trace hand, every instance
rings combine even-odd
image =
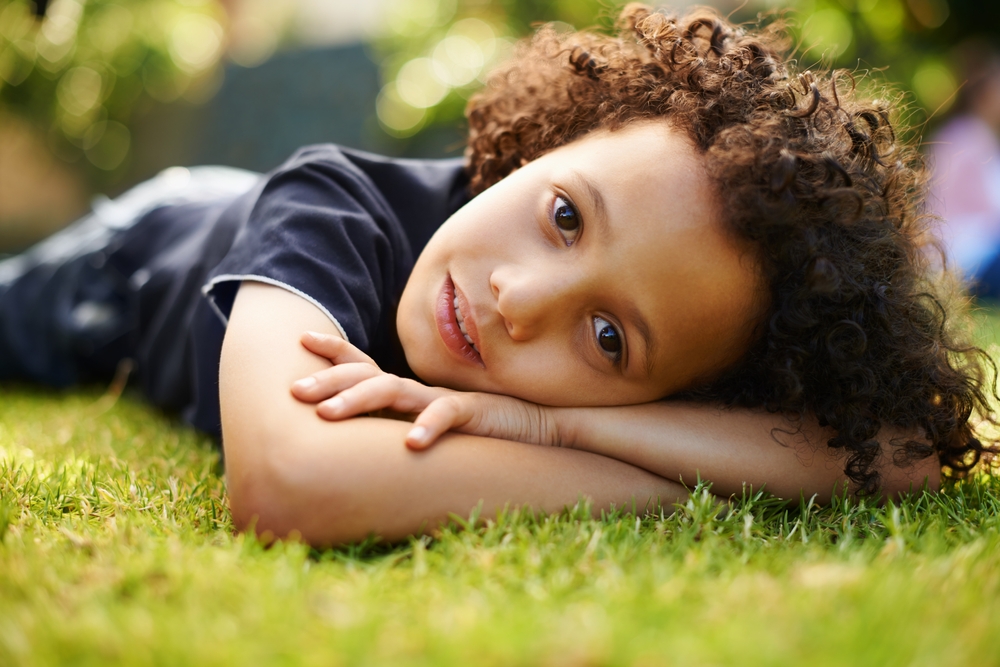
[[[317,404],[316,411],[321,418],[333,421],[381,410],[389,410],[415,417],[414,426],[407,435],[406,445],[413,449],[425,449],[448,430],[533,444],[556,446],[560,444],[555,421],[549,408],[507,396],[476,392],[461,392],[427,385],[383,372],[373,360],[341,337],[309,332],[302,336],[301,342],[308,350],[333,362],[334,366],[298,381],[292,385],[292,394],[300,401]]]

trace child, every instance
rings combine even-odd
[[[941,126],[929,142],[929,158],[934,174],[929,199],[942,219],[939,231],[951,260],[970,282],[977,296],[994,300],[1000,297],[1000,52],[984,44],[970,41],[959,46],[960,75],[964,82],[958,96],[956,114]]]
[[[107,373],[124,357],[134,358],[147,395],[207,430],[222,430],[231,510],[237,525],[326,545],[376,535],[397,540],[481,503],[487,513],[510,503],[554,511],[586,495],[597,511],[613,504],[668,505],[699,475],[721,494],[737,493],[746,482],[786,497],[816,494],[824,502],[838,489],[895,494],[968,471],[985,451],[969,421],[973,410],[989,415],[983,353],[962,345],[945,325],[949,294],[931,278],[924,250],[923,173],[917,153],[894,135],[886,103],[862,99],[843,76],[794,73],[775,29],[748,34],[707,9],[675,18],[632,4],[622,12],[618,36],[540,30],[469,104],[470,139],[465,163],[389,160],[328,146],[306,148],[265,178],[191,171],[187,186],[133,204],[129,223],[88,222],[94,250],[75,254],[36,251],[0,268],[7,374],[64,382]],[[16,311],[8,306],[45,295],[48,308]],[[416,419],[415,423],[364,415],[384,408]]]

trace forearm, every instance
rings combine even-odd
[[[306,413],[286,424],[286,443],[262,444],[257,452],[245,446],[227,457],[229,491],[236,522],[243,527],[256,519],[258,531],[268,530],[279,536],[297,530],[308,543],[320,545],[354,541],[373,533],[391,541],[438,526],[452,513],[464,516],[481,501],[486,517],[507,505],[527,505],[543,511],[558,511],[586,497],[592,501],[595,512],[614,506],[652,508],[663,502],[668,507],[684,497],[684,488],[647,471],[616,460],[586,452],[537,447],[514,442],[451,433],[428,452],[412,452],[402,444],[408,425],[397,421],[363,418],[331,423]]]
[[[827,502],[836,488],[843,489],[847,483],[844,472],[845,454],[825,446],[833,432],[808,419],[797,422],[783,416],[743,409],[723,409],[712,405],[675,401],[664,401],[645,405],[602,408],[569,408],[552,410],[564,446],[609,456],[632,464],[669,479],[691,484],[698,478],[712,482],[714,492],[721,495],[739,494],[744,484],[787,498],[817,495],[820,502]],[[934,489],[939,483],[940,472],[936,460],[929,459],[907,468],[898,468],[891,463],[891,456],[883,456],[880,468],[887,494],[920,487],[926,478]]]

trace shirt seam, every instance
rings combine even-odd
[[[214,287],[221,283],[234,281],[263,283],[284,289],[306,300],[315,306],[334,324],[346,342],[350,342],[347,332],[334,315],[316,299],[302,291],[288,284],[275,279],[253,274],[224,274],[213,278],[201,288],[201,292],[207,299],[212,309],[221,320],[224,326],[228,326],[228,318],[219,307],[211,292]]]

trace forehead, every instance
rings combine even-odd
[[[601,186],[632,189],[638,187],[651,187],[671,192],[675,204],[690,207],[689,213],[717,218],[716,206],[710,195],[713,189],[704,166],[704,160],[685,133],[663,120],[645,120],[633,122],[617,130],[602,129],[593,131],[571,143],[557,149],[550,154],[559,167],[575,167],[588,176],[599,176]]]
[[[613,132],[596,132],[568,146],[553,169],[556,179],[585,181],[599,191],[609,231],[594,259],[609,276],[609,290],[615,301],[636,309],[648,323],[653,344],[650,380],[660,385],[664,394],[683,389],[736,361],[748,344],[759,301],[760,285],[757,267],[749,248],[737,241],[725,226],[716,186],[710,180],[702,159],[687,136],[662,121],[637,123]]]

